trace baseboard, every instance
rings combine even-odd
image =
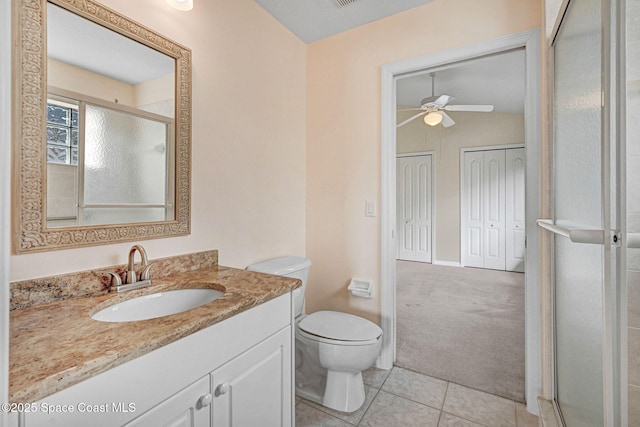
[[[456,267],[462,267],[462,266],[459,262],[455,262],[443,261],[436,260],[432,262],[434,263],[432,264],[437,265],[447,266]]]

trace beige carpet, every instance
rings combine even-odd
[[[408,369],[524,403],[524,274],[489,270],[440,266],[415,262],[397,261],[397,356],[396,365]]]

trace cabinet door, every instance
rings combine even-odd
[[[254,427],[252,426],[270,427],[291,426],[291,407],[292,403],[291,386],[291,364],[291,335],[290,328],[286,328],[247,351],[213,372],[211,376],[213,395],[213,426]]]
[[[126,425],[126,427],[205,427],[211,426],[211,413],[210,408],[211,400],[209,376],[206,376],[156,406]]]

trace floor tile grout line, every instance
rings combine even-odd
[[[443,410],[444,412],[444,407],[446,400],[449,389],[449,387],[451,383],[447,381],[444,397],[443,395],[442,405],[440,409],[442,413]]]
[[[358,424],[354,424],[350,422],[340,418],[317,407],[304,403],[304,399],[299,402],[304,404],[308,407],[312,409],[314,409],[332,418],[344,423],[357,427]]]
[[[488,392],[484,390],[479,389],[472,386],[462,384],[458,382],[448,379],[441,378],[421,372],[405,367],[394,365],[394,368],[397,367],[411,372],[417,374],[441,381],[447,382],[453,384],[473,390],[479,392],[492,396],[511,401],[517,403],[521,403],[526,405],[526,402],[517,401],[513,399]]]
[[[378,390],[406,400],[429,408],[441,411],[443,407],[439,408],[435,407],[426,403],[415,400],[409,397],[398,394],[388,390],[379,389],[381,390]],[[444,405],[444,401],[443,399],[443,403]]]
[[[361,418],[358,421],[357,425],[358,427],[365,418],[368,412],[371,408],[381,389],[375,389],[377,390],[371,401],[363,413]]]
[[[445,413],[449,415],[453,416],[462,420],[470,422],[474,424],[476,424],[482,427],[491,427],[493,426],[488,426],[477,421],[472,420],[463,416],[458,415],[453,413],[442,410],[440,414]]]

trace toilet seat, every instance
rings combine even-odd
[[[311,314],[303,318],[298,324],[298,332],[303,336],[309,339],[330,344],[351,345],[366,345],[375,343],[380,339],[382,332],[379,326],[363,318],[350,314],[332,311],[320,311]]]

